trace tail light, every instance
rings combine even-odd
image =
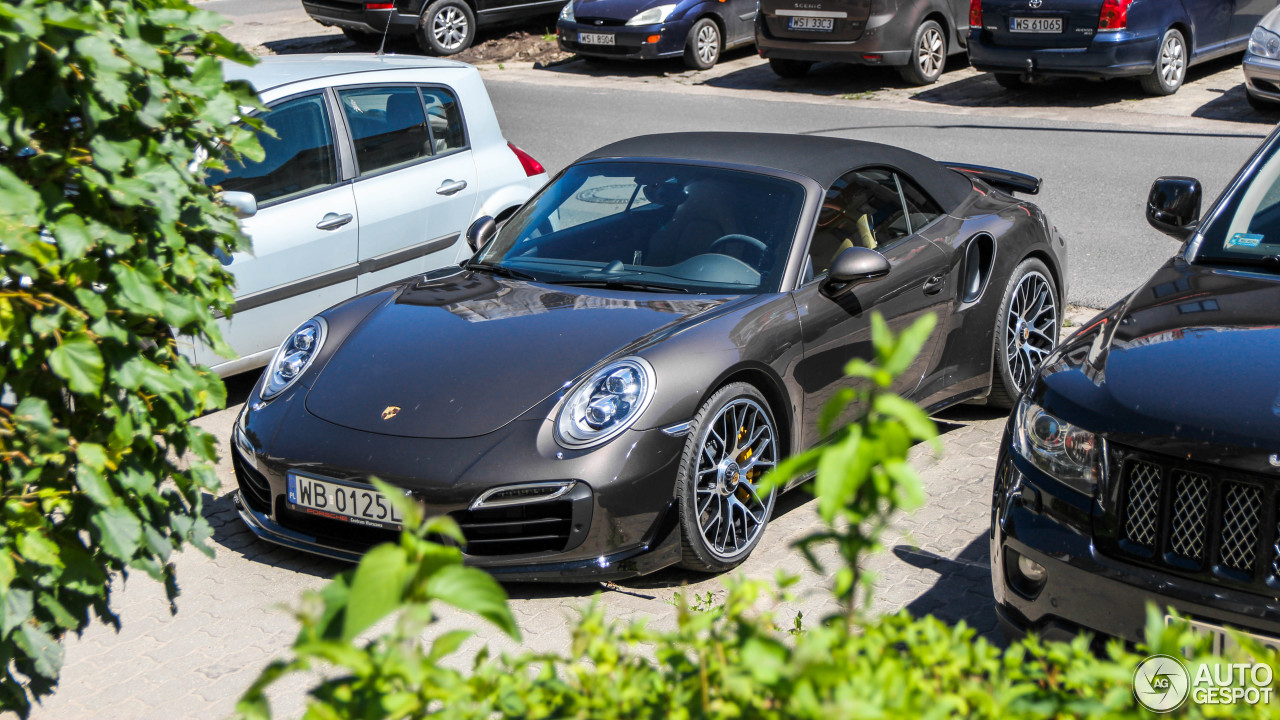
[[[508,146],[520,161],[522,167],[529,178],[546,172],[544,166],[526,152],[508,141]]]
[[[981,0],[970,0],[969,25],[972,28],[981,28],[983,23],[982,6]]]
[[[395,8],[395,2],[366,2],[365,6],[366,10],[390,10]]]
[[[1133,0],[1104,0],[1100,15],[1098,30],[1103,31],[1117,31],[1126,29],[1128,13]]]

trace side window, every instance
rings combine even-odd
[[[273,106],[259,116],[276,137],[261,131],[258,138],[264,150],[264,159],[257,162],[245,159],[227,159],[227,171],[211,171],[205,181],[209,186],[219,186],[226,191],[240,191],[252,193],[260,204],[286,199],[337,182],[338,175],[330,124],[323,97],[318,94],[291,99]]]
[[[918,232],[943,214],[942,208],[913,181],[901,174],[897,174],[910,219],[911,232]]]
[[[909,235],[911,231],[908,217],[893,173],[885,169],[869,168],[850,172],[843,176],[829,189],[823,202],[810,250],[814,276],[826,273],[837,255],[846,248],[860,246],[875,249],[881,249]]]
[[[464,121],[456,98],[449,91],[439,88],[421,88],[436,155],[467,147],[467,142]]]
[[[339,99],[352,134],[356,160],[360,174],[365,175],[433,155],[431,137],[418,89],[413,87],[388,87],[384,88],[361,88],[338,91]]]

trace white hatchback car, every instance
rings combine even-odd
[[[248,80],[268,109],[259,116],[276,135],[259,134],[266,155],[262,161],[228,162],[229,170],[210,173],[207,183],[220,187],[229,203],[240,211],[243,229],[252,239],[252,251],[224,259],[236,280],[234,314],[221,322],[223,335],[240,357],[228,361],[198,342],[189,348],[194,360],[225,376],[266,365],[284,338],[298,325],[325,308],[371,288],[461,261],[471,254],[463,234],[482,215],[505,219],[547,181],[545,170],[537,161],[504,139],[478,70],[466,64],[424,57],[344,54],[266,57],[255,67],[226,64],[227,79]]]

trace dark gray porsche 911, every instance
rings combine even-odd
[[[939,316],[935,334],[896,390],[932,411],[969,399],[1009,404],[1058,336],[1065,272],[1065,243],[1040,210],[1008,193],[1038,191],[1036,178],[988,168],[942,164],[894,147],[833,138],[750,134],[694,133],[639,137],[603,147],[572,164],[501,227],[482,217],[467,233],[477,254],[462,266],[411,278],[337,305],[297,328],[270,364],[237,422],[232,447],[242,517],[260,537],[295,548],[350,560],[398,528],[398,518],[366,478],[380,476],[436,513],[450,513],[463,528],[467,561],[511,579],[596,579],[643,574],[674,564],[714,573],[741,563],[758,543],[773,510],[774,496],[755,490],[758,479],[784,455],[819,443],[814,420],[823,403],[849,381],[841,371],[850,358],[870,356],[869,316],[876,310],[899,329],[927,312]]]

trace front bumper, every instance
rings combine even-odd
[[[1245,79],[1246,89],[1251,95],[1280,102],[1280,60],[1267,59],[1247,52],[1243,61],[1243,70]]]
[[[994,45],[987,31],[975,30],[970,33],[969,54],[972,67],[983,72],[1014,73],[1039,77],[1067,76],[1071,77],[1104,78],[1141,76],[1153,72],[1161,39],[1159,35],[1126,31],[1111,33],[1099,33],[1087,47],[1070,48]]]
[[[687,36],[693,23],[681,20],[645,26],[605,25],[598,26],[590,22],[569,22],[560,19],[557,23],[557,40],[561,50],[587,56],[623,59],[646,60],[675,57],[683,54]],[[603,45],[578,42],[581,33],[613,35],[614,45]],[[648,42],[654,35],[659,38],[657,42]]]
[[[303,9],[313,19],[323,25],[342,28],[379,35],[384,34],[400,36],[411,34],[417,29],[420,19],[417,15],[401,14],[397,9],[375,10],[366,10],[364,4],[348,6],[330,2],[317,3],[303,0]]]
[[[1048,639],[1068,639],[1085,630],[1135,643],[1144,640],[1148,603],[1206,623],[1236,628],[1280,638],[1280,600],[1190,579],[1116,560],[1099,552],[1091,534],[1096,502],[1066,487],[1029,465],[1010,450],[1010,435],[1006,432],[997,471],[990,538],[993,592],[1002,624],[1011,636],[1033,631]],[[1036,562],[1048,570],[1043,586],[1036,588],[1015,568],[1018,553]]]
[[[762,58],[871,65],[904,66],[910,62],[911,52],[909,48],[910,39],[904,41],[887,33],[867,33],[858,39],[849,41],[826,41],[818,39],[820,35],[811,40],[778,38],[771,33],[761,15],[757,15],[755,26],[755,42],[758,53]]]

